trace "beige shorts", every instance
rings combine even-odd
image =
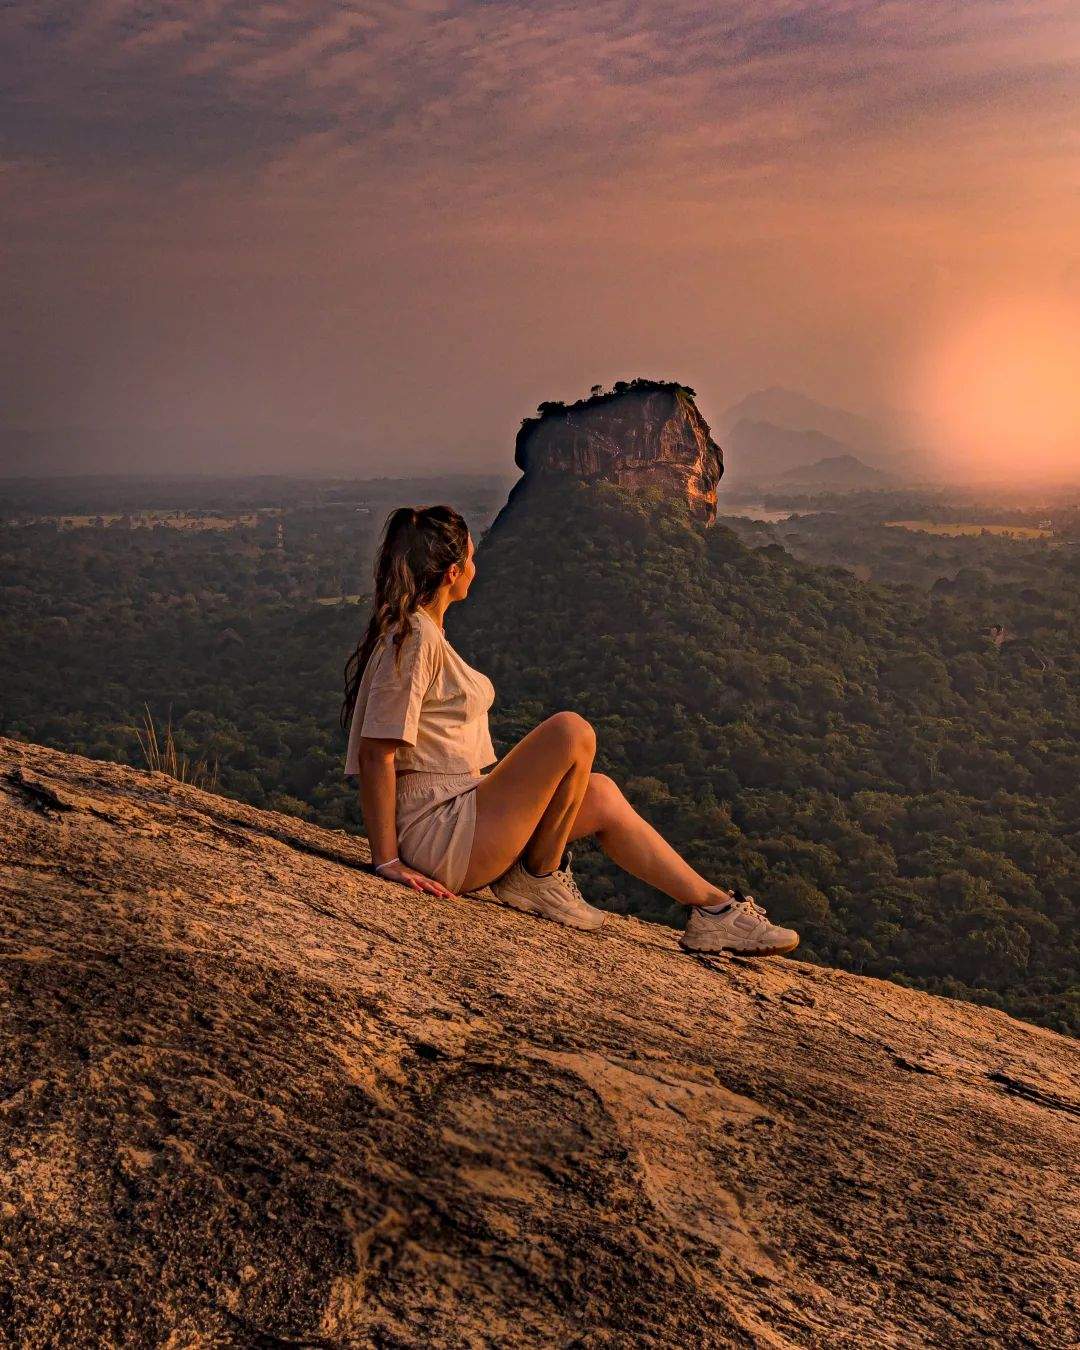
[[[476,823],[476,798],[474,789],[485,775],[474,773],[440,773],[421,771],[397,776],[396,802],[398,853],[403,862],[457,892],[465,877],[470,859]]]

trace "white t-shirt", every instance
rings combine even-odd
[[[395,769],[476,773],[498,760],[489,735],[488,714],[496,693],[490,679],[467,664],[452,647],[439,624],[420,607],[410,617],[410,630],[403,643],[395,669],[393,644],[386,636],[374,649],[362,676],[352,717],[344,772],[346,776],[359,775],[359,743],[361,736],[395,739],[404,743],[395,749]]]

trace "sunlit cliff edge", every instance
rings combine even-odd
[[[509,495],[507,507],[534,483],[555,474],[568,474],[584,481],[604,480],[621,487],[658,489],[688,502],[694,513],[710,524],[716,519],[717,488],[724,471],[723,452],[713,439],[708,425],[695,403],[693,390],[678,383],[639,379],[617,382],[612,389],[568,406],[554,401],[539,405],[537,417],[524,419],[516,439],[515,462],[524,473]]]
[[[600,936],[571,932],[496,906],[489,894],[443,901],[373,877],[365,841],[188,788],[168,778],[0,738],[0,1330],[17,1345],[744,1346],[1063,1346],[1076,1342],[1075,1175],[1080,1113],[1080,1046],[995,1011],[788,959],[700,961],[680,953],[672,930],[612,915]]]

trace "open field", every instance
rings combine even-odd
[[[1004,536],[1011,536],[1019,539],[1052,538],[1054,532],[1050,529],[1032,526],[1001,524],[960,523],[952,524],[915,520],[913,521],[889,521],[885,523],[888,527],[919,531],[948,536],[979,535],[984,532]]]
[[[771,509],[758,504],[746,504],[734,505],[722,502],[718,506],[718,516],[723,516],[753,519],[774,523],[782,522],[790,518],[793,513],[792,509]]]
[[[55,526],[58,531],[90,528],[133,529],[152,528],[161,526],[172,529],[194,531],[223,531],[241,527],[252,527],[269,517],[276,517],[284,514],[280,508],[266,508],[255,511],[232,514],[191,511],[143,511],[128,513],[109,513],[93,515],[47,515],[15,517],[7,523],[17,526]]]

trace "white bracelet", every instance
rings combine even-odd
[[[400,861],[400,857],[395,857],[375,866],[374,868],[375,872],[379,872],[381,868],[383,868],[394,862]]]

